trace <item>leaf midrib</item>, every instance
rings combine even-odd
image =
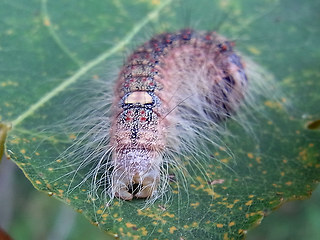
[[[92,60],[87,62],[83,65],[71,76],[62,81],[63,82],[49,92],[42,96],[38,101],[33,104],[24,112],[11,122],[13,128],[18,125],[22,123],[25,119],[31,115],[54,97],[66,89],[71,85],[79,80],[81,76],[82,76],[94,67],[108,58],[114,54],[119,51],[128,44],[129,44],[136,34],[147,24],[152,20],[155,19],[161,10],[172,2],[172,0],[165,0],[159,4],[156,8],[144,17],[141,21],[134,25],[131,31],[117,44],[113,47],[107,50]],[[43,14],[44,20],[46,20],[47,15]],[[45,3],[45,1],[42,2]]]

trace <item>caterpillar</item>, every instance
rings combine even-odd
[[[109,191],[112,197],[130,200],[134,197],[139,198],[153,198],[159,195],[159,184],[166,184],[167,180],[166,172],[161,170],[166,163],[179,164],[172,160],[174,153],[187,151],[195,148],[202,141],[208,139],[208,131],[213,131],[211,126],[218,127],[219,123],[233,115],[246,95],[248,82],[243,63],[238,54],[234,53],[232,42],[214,32],[196,31],[192,29],[184,29],[173,33],[165,33],[155,36],[141,46],[130,55],[120,72],[115,86],[111,109],[111,116],[110,139],[108,148],[112,149],[110,182],[111,187]]]
[[[61,122],[56,123],[56,127],[50,126],[54,131],[54,136],[58,133],[63,139],[67,135],[68,146],[49,166],[59,176],[49,183],[55,185],[63,180],[67,195],[77,189],[85,190],[89,201],[95,202],[98,198],[108,206],[116,198],[129,201],[135,198],[145,199],[145,207],[161,197],[170,199],[170,191],[173,186],[188,192],[189,183],[195,180],[192,176],[200,174],[208,183],[209,188],[213,187],[215,180],[207,176],[206,168],[211,161],[223,164],[218,157],[211,157],[215,149],[226,153],[236,164],[236,157],[224,140],[235,137],[225,124],[234,122],[251,135],[255,135],[252,128],[256,113],[263,107],[260,102],[268,97],[277,100],[278,95],[271,75],[248,58],[234,50],[235,43],[213,31],[200,31],[188,28],[182,30],[162,33],[154,36],[131,53],[114,78],[116,82],[105,81],[111,77],[101,77],[94,75],[93,80],[83,83],[85,87],[75,91],[82,95],[68,100],[68,104],[77,111]],[[238,174],[233,165],[224,164],[232,173]],[[114,72],[114,65],[106,71],[107,72]]]

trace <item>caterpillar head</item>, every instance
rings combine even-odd
[[[150,198],[156,195],[157,189],[160,179],[160,172],[161,156],[155,152],[148,149],[138,148],[132,149],[122,149],[116,152],[113,157],[114,168],[112,174],[112,180],[111,195],[125,200],[132,200],[133,197],[140,198]]]

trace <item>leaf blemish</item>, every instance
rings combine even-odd
[[[307,128],[311,130],[319,130],[320,128],[320,119],[316,119],[318,120],[315,120],[311,122],[307,123]]]

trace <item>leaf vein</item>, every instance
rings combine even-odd
[[[148,23],[153,19],[157,17],[160,11],[166,6],[170,4],[173,1],[171,0],[164,1],[133,27],[132,31],[129,32],[120,42],[110,49],[107,50],[100,55],[94,59],[88,62],[77,70],[73,75],[63,81],[63,82],[39,99],[39,101],[30,106],[28,109],[11,122],[13,128],[18,125],[25,119],[31,115],[37,110],[54,97],[63,91],[73,83],[77,82],[77,80],[91,69],[103,61],[108,58],[128,44],[139,31]]]

